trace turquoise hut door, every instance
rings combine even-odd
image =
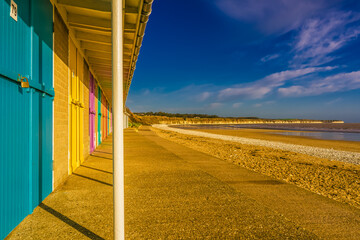
[[[99,86],[98,88],[98,144],[101,144],[102,140],[102,110],[101,103],[102,105],[101,100],[101,90]]]
[[[15,0],[17,7],[13,13],[17,18],[10,16],[10,12],[14,10],[10,0],[0,0],[0,111],[2,115],[0,121],[0,239],[5,238],[52,190],[52,159],[53,99],[54,95],[52,74],[53,70],[53,19],[53,6],[49,0]],[[19,81],[25,81],[30,85],[20,83]]]

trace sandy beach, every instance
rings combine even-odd
[[[191,148],[211,155],[249,169],[296,185],[311,191],[336,200],[341,202],[345,202],[354,206],[360,207],[360,158],[359,143],[340,141],[319,140],[304,138],[266,134],[258,130],[237,130],[205,129],[193,131],[188,130],[171,128],[165,125],[154,125],[153,130],[160,136]]]

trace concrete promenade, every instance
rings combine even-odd
[[[127,239],[319,239],[360,239],[360,210],[309,192],[292,185],[250,171],[218,159],[157,137],[149,128],[142,128],[137,132],[125,129],[125,193],[126,235]],[[112,148],[111,139],[107,139],[96,150],[68,179],[65,184],[53,193],[29,216],[13,231],[7,239],[112,239]]]

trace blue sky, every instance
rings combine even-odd
[[[340,119],[349,122],[360,122],[360,1],[314,0],[188,0],[178,1],[170,0],[155,0],[143,43],[127,102],[133,112],[160,111],[176,113],[197,113],[216,114],[222,116],[254,116],[268,118]]]

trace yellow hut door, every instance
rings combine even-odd
[[[79,125],[78,130],[79,136],[78,140],[79,146],[79,160],[80,164],[79,165],[84,162],[84,156],[83,151],[84,153],[84,146],[83,142],[84,136],[84,61],[78,50],[77,55],[77,71],[79,88],[78,89],[78,104],[79,114],[78,123]]]
[[[70,117],[71,121],[70,130],[70,162],[69,167],[70,172],[73,172],[80,164],[80,147],[79,143],[80,133],[79,131],[80,127],[80,116],[79,95],[80,87],[77,69],[77,51],[76,47],[70,38],[69,44],[70,42],[69,52],[70,50],[69,57],[69,62],[71,78],[70,79],[71,82],[70,87],[70,100],[71,110]]]

